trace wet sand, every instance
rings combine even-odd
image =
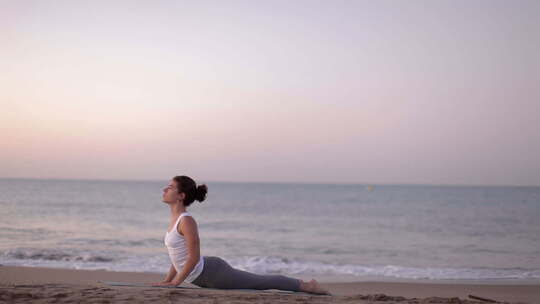
[[[143,283],[157,282],[163,279],[165,274],[126,272],[116,272],[100,270],[79,270],[35,267],[7,266],[0,266],[0,303],[54,302],[59,303],[116,303],[121,302],[140,303],[154,301],[161,303],[287,303],[447,303],[490,303],[467,297],[473,295],[506,303],[540,303],[540,285],[511,284],[497,283],[490,284],[382,282],[324,283],[320,284],[334,294],[331,296],[321,296],[302,293],[286,293],[273,290],[249,292],[236,290],[219,290],[200,288],[187,282],[179,286],[198,288],[194,289],[147,287],[109,286],[97,281],[113,281]]]

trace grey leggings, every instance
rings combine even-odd
[[[192,282],[192,284],[203,287],[222,289],[257,289],[261,290],[268,289],[275,289],[291,291],[300,291],[300,280],[280,275],[260,275],[236,269],[232,267],[224,260],[215,256],[203,256],[204,262],[203,272]]]

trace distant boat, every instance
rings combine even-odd
[[[373,186],[369,185],[366,187],[368,191],[371,191],[375,188]]]

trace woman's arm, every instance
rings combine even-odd
[[[168,282],[172,281],[175,276],[176,276],[177,272],[173,264],[172,263],[168,274],[164,280],[162,281],[164,282]]]
[[[170,270],[165,279],[159,282],[151,283],[148,285],[153,286],[168,286],[172,284],[171,282],[174,278],[176,276],[177,272],[174,266],[174,265],[171,264]]]

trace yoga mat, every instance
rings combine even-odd
[[[322,296],[320,295],[303,292],[286,291],[273,289],[267,290],[245,289],[226,289],[204,288],[197,287],[177,286],[154,286],[146,285],[143,283],[126,282],[104,281],[97,281],[110,286],[125,286],[144,287],[148,287],[171,288],[194,289],[204,289],[226,291],[228,290],[233,291],[258,292],[269,293],[292,294],[300,294],[314,296]],[[326,295],[321,295],[324,296]]]

